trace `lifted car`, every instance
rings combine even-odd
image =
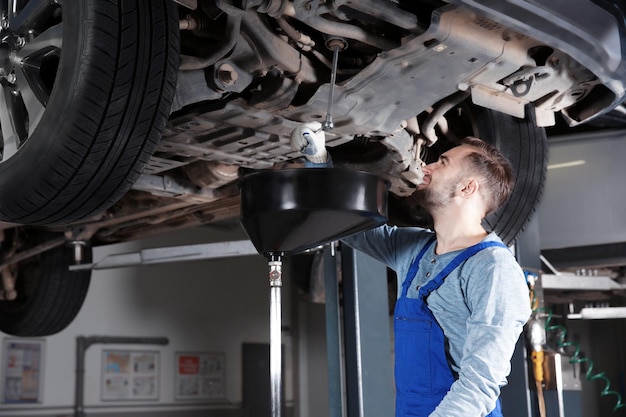
[[[336,165],[375,173],[390,183],[390,222],[408,225],[428,225],[428,216],[412,207],[411,198],[421,163],[431,161],[465,135],[477,136],[497,145],[511,159],[518,177],[511,201],[486,219],[486,227],[498,232],[505,242],[512,243],[535,210],[541,194],[547,162],[546,126],[597,122],[622,106],[626,83],[624,4],[612,1],[573,0],[569,2],[517,0],[181,0],[0,0],[0,121],[2,137],[0,171],[1,270],[0,331],[14,335],[39,336],[61,332],[77,315],[88,289],[90,272],[69,272],[69,263],[90,261],[92,246],[128,240],[239,216],[238,180],[250,171],[296,166],[301,162],[289,143],[291,131],[302,122],[327,122],[326,142]]]

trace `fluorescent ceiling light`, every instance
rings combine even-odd
[[[574,160],[576,161],[564,162],[566,163],[549,164],[547,167],[548,170],[553,169],[563,168],[583,165],[587,162],[584,160]]]

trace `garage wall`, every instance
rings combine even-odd
[[[72,325],[60,334],[45,338],[45,361],[42,404],[20,406],[0,404],[0,416],[37,415],[70,415],[74,399],[76,336],[114,336],[167,337],[170,341],[168,346],[128,345],[92,345],[86,353],[85,400],[87,415],[108,415],[115,412],[129,417],[134,412],[150,410],[153,417],[170,410],[179,410],[175,415],[183,417],[197,408],[222,410],[216,414],[204,412],[203,416],[238,416],[241,399],[241,343],[269,343],[269,291],[266,260],[260,255],[236,258],[94,271],[91,286],[84,307]],[[159,399],[155,401],[115,402],[101,400],[101,382],[102,350],[118,349],[155,350],[160,352],[160,380]],[[199,351],[222,352],[226,353],[226,400],[215,404],[202,404],[174,400],[174,359],[176,351]],[[189,230],[143,241],[94,248],[94,259],[99,260],[108,253],[132,252],[140,247],[152,247],[246,239],[242,230],[237,227],[233,230],[210,228]],[[285,279],[283,289],[283,335],[285,371],[285,398],[289,410],[293,404],[293,375],[291,351],[291,311],[289,279]],[[0,334],[4,340],[10,336]]]
[[[544,196],[538,210],[539,217],[541,246],[542,250],[559,248],[598,245],[622,242],[626,242],[626,223],[625,219],[626,195],[624,181],[626,177],[626,165],[624,159],[626,152],[626,131],[620,131],[587,133],[550,138],[550,153],[549,168]]]

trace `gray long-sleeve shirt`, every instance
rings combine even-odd
[[[430,417],[483,417],[492,410],[510,371],[510,360],[521,331],[531,312],[528,290],[523,272],[511,252],[503,247],[490,247],[476,254],[448,275],[442,286],[428,297],[428,305],[438,323],[442,328],[447,342],[446,347],[451,367],[459,376],[443,400]],[[397,228],[384,225],[378,228],[343,239],[345,243],[372,256],[397,272],[399,292],[412,262],[423,247],[433,236],[433,232],[419,228]],[[460,251],[451,252],[441,255],[434,254],[436,244],[432,245],[421,260],[418,273],[407,293],[408,298],[417,298],[418,288],[437,275]],[[491,233],[483,241],[500,241],[495,233]]]

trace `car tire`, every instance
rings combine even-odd
[[[41,2],[35,7],[28,7],[32,2],[16,2],[24,8],[18,11],[15,26],[20,20],[23,27],[5,29],[6,39],[17,39],[23,29],[33,33],[32,39],[8,44],[19,63],[8,69],[12,78],[2,77],[1,114],[4,159],[0,165],[0,221],[38,225],[65,224],[98,214],[114,203],[129,189],[156,148],[169,114],[175,88],[179,55],[179,34],[176,4],[169,0],[73,0],[61,2]],[[62,32],[62,44],[54,37]]]
[[[45,252],[18,265],[19,273],[16,282],[17,299],[10,301],[4,300],[0,302],[0,331],[11,335],[23,337],[41,337],[55,334],[65,329],[75,318],[82,306],[88,291],[92,271],[70,271],[68,267],[74,263],[74,249],[68,246],[61,246]],[[83,262],[88,263],[92,261],[92,251],[90,246],[86,245],[83,249]]]
[[[480,109],[476,119],[478,123],[478,133],[482,139],[496,146],[510,161],[516,176],[515,186],[508,200],[497,210],[487,216],[484,220],[484,225],[487,230],[495,231],[506,245],[511,245],[529,223],[539,204],[542,196],[546,177],[549,154],[545,129],[538,127],[531,106],[527,110],[527,117],[522,119],[485,109]]]

